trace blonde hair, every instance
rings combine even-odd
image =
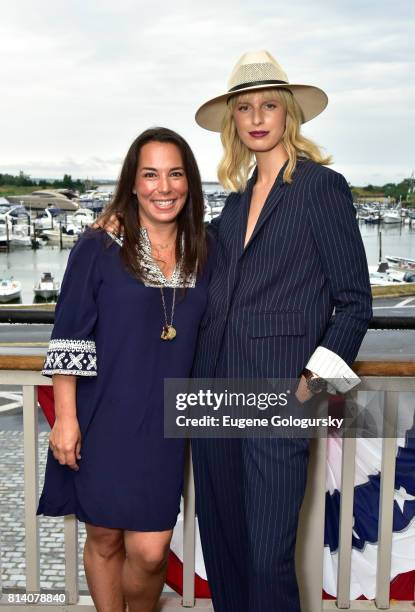
[[[241,140],[237,132],[233,114],[236,105],[251,92],[234,96],[228,102],[226,113],[222,122],[221,139],[224,151],[223,156],[218,167],[218,179],[225,189],[233,191],[244,191],[251,171],[255,165],[254,154]],[[286,111],[286,125],[282,140],[289,159],[283,177],[284,182],[291,183],[293,172],[296,166],[298,157],[304,157],[322,165],[326,165],[332,163],[331,156],[324,157],[316,144],[304,136],[300,132],[302,117],[302,110],[289,89],[274,88],[264,90],[264,99],[275,97],[281,101]]]

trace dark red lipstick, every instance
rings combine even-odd
[[[269,134],[269,132],[267,131],[252,131],[248,133],[254,138],[262,138]]]

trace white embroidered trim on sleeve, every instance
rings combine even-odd
[[[97,363],[95,342],[91,340],[80,340],[54,339],[50,341],[48,350],[42,373],[43,375],[64,374],[82,376],[97,376]]]

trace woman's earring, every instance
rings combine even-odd
[[[135,196],[137,193],[135,189],[133,189],[132,192]]]

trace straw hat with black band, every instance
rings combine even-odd
[[[309,85],[289,83],[287,75],[272,55],[266,50],[247,52],[239,59],[232,72],[228,84],[228,92],[216,97],[203,104],[198,110],[195,117],[198,124],[205,129],[217,132],[221,131],[222,121],[226,111],[228,101],[232,96],[243,93],[273,87],[290,89],[301,109],[302,113],[302,123],[309,121],[321,113],[327,106],[328,98],[325,92],[317,87]]]

